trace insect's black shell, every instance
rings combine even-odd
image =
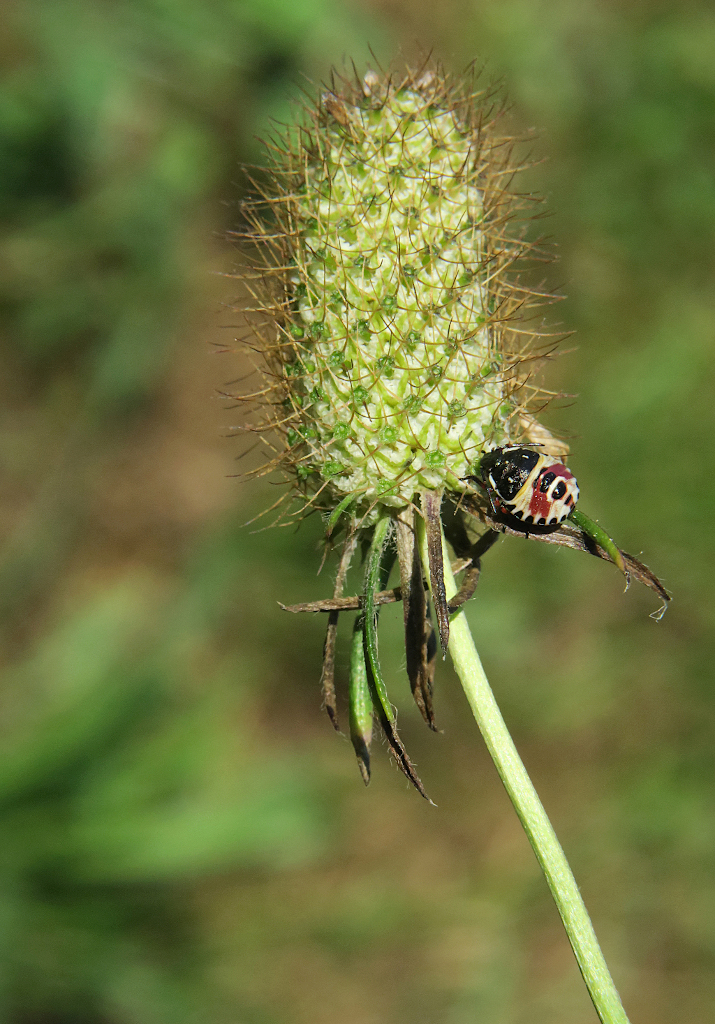
[[[481,460],[479,470],[482,475],[483,479],[489,478],[499,496],[506,501],[512,500],[524,484],[542,456],[526,448],[520,448],[508,450],[497,448],[485,454]]]

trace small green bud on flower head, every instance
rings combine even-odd
[[[437,70],[383,78],[372,72],[353,85],[345,82],[322,97],[293,144],[278,152],[272,180],[246,208],[253,242],[263,248],[264,268],[259,310],[268,320],[264,349],[272,392],[262,424],[286,437],[275,461],[294,471],[304,493],[330,509],[352,494],[356,513],[373,522],[385,510],[407,508],[424,489],[464,492],[464,479],[486,449],[535,440],[530,408],[545,404],[530,380],[539,336],[532,323],[534,301],[518,275],[532,251],[512,225],[522,201],[509,192],[513,172],[509,142],[498,135],[490,96],[474,89],[474,81],[454,82]]]

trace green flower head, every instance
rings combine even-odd
[[[296,143],[286,147],[263,194],[245,207],[254,240],[265,259],[259,305],[274,334],[265,348],[272,388],[268,422],[289,441],[278,457],[311,500],[328,509],[351,495],[355,512],[374,523],[384,509],[408,508],[422,490],[439,488],[461,494],[469,486],[463,481],[485,450],[522,440],[544,442],[549,436],[533,422],[531,411],[545,401],[531,380],[535,362],[545,343],[534,323],[534,305],[544,299],[529,292],[519,275],[536,253],[514,225],[532,202],[509,191],[513,173],[510,142],[499,135],[490,97],[469,82],[453,82],[436,70],[382,79],[375,74],[324,94],[316,110],[310,112]],[[556,452],[565,452],[564,444],[550,439]]]

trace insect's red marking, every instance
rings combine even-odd
[[[538,487],[538,477],[537,480],[537,486],[534,490],[529,505],[529,512],[533,517],[535,524],[542,518],[548,520],[552,507],[552,503],[547,494],[542,493]]]
[[[548,522],[552,514],[554,502],[547,493],[542,492],[540,486],[542,478],[548,473],[553,474],[555,478],[548,490],[552,491],[556,485],[559,478],[569,481],[575,479],[572,473],[562,464],[553,463],[545,466],[539,473],[534,482],[534,487],[529,504],[529,512],[533,517],[535,524],[542,518]]]

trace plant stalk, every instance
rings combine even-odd
[[[603,1024],[630,1024],[607,966],[586,908],[563,850],[516,749],[497,704],[478,655],[464,611],[460,608],[451,619],[449,651],[475,719],[500,776],[546,878],[594,1006]],[[458,591],[442,537],[445,585],[448,600]],[[425,528],[421,517],[415,517],[423,566],[429,564]]]

